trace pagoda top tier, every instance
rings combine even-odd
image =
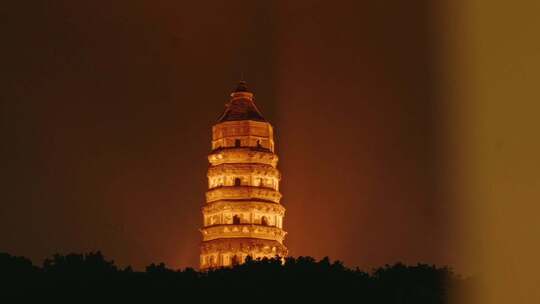
[[[249,120],[266,122],[266,121],[256,106],[253,97],[253,93],[249,91],[246,81],[240,81],[237,86],[235,90],[231,94],[231,98],[229,102],[225,105],[225,111],[218,120],[218,123],[229,121]]]

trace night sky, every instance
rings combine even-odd
[[[8,1],[0,8],[2,47],[0,51],[1,151],[0,251],[27,256],[38,263],[51,254],[100,250],[119,264],[141,267],[161,260],[174,267],[197,266],[202,218],[200,209],[204,200],[212,124],[216,121],[237,81],[243,76],[255,94],[257,106],[276,129],[276,150],[280,158],[282,202],[287,209],[284,226],[289,233],[285,242],[292,255],[328,256],[345,261],[347,265],[367,268],[400,261],[411,263],[421,262],[455,266],[453,203],[449,199],[444,121],[441,111],[442,44],[434,1],[279,1]]]

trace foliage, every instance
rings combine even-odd
[[[188,268],[181,270],[170,269],[163,263],[149,265],[142,271],[134,271],[130,266],[120,270],[113,261],[108,261],[99,251],[83,254],[54,255],[51,259],[46,259],[41,267],[36,267],[26,258],[0,253],[0,276],[4,286],[12,289],[45,290],[49,293],[69,291],[82,293],[91,291],[93,295],[113,291],[128,295],[150,294],[159,289],[163,295],[172,296],[178,295],[208,298],[225,296],[236,298],[238,303],[253,297],[272,299],[279,299],[284,296],[306,299],[341,298],[363,303],[446,303],[449,295],[453,288],[463,281],[448,268],[422,264],[410,266],[399,263],[378,268],[370,272],[345,267],[341,261],[332,261],[327,257],[318,261],[311,257],[293,257],[256,260],[247,258],[246,263],[229,268],[222,268],[201,272]]]

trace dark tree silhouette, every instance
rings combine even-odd
[[[114,291],[124,295],[157,294],[152,290],[162,290],[158,295],[176,296],[186,301],[193,298],[202,300],[225,295],[240,302],[248,302],[248,299],[265,298],[269,300],[285,299],[289,296],[298,299],[345,299],[349,302],[372,303],[447,303],[450,293],[455,291],[455,286],[462,286],[465,281],[453,273],[449,268],[423,264],[409,266],[399,263],[378,268],[370,272],[345,267],[341,261],[332,261],[327,257],[318,261],[311,257],[266,258],[255,260],[248,257],[244,263],[230,268],[218,268],[203,272],[188,268],[181,270],[170,269],[163,263],[149,265],[143,271],[135,271],[129,266],[123,269],[118,268],[113,261],[109,261],[99,251],[82,254],[54,255],[51,259],[46,259],[41,267],[36,267],[26,258],[0,253],[0,276],[3,287],[33,290],[46,290],[48,294],[71,292],[81,294],[104,295]]]

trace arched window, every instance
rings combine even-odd
[[[268,226],[268,221],[266,217],[267,216],[262,216],[261,219],[261,224],[265,226]]]
[[[240,216],[238,215],[234,215],[233,218],[233,224],[237,225],[240,224]]]
[[[239,178],[235,178],[234,181],[234,185],[237,186],[241,186],[241,179]]]
[[[235,147],[241,147],[241,140],[239,139],[235,139]]]

